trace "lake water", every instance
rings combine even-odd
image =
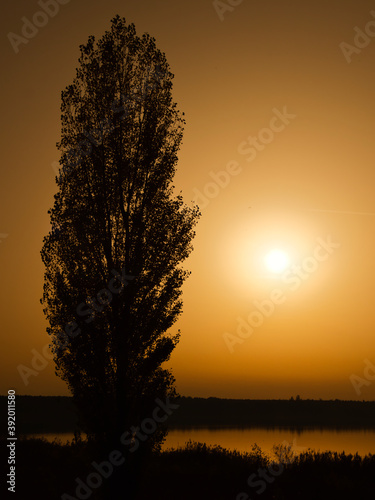
[[[188,440],[203,442],[209,445],[219,445],[225,448],[242,452],[250,451],[254,443],[258,444],[265,453],[270,454],[274,444],[288,443],[292,444],[296,454],[309,448],[322,451],[328,450],[333,451],[364,455],[375,452],[375,430],[348,430],[318,429],[294,430],[275,428],[230,428],[222,429],[192,428],[190,429],[176,429],[170,430],[162,449],[183,447]],[[33,435],[33,437],[44,437],[50,442],[56,438],[64,442],[73,439],[74,435],[70,433],[62,434],[43,434]]]

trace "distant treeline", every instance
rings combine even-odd
[[[223,426],[295,427],[323,427],[362,428],[375,428],[375,402],[344,401],[336,400],[332,401],[314,400],[244,400],[209,398],[188,398],[180,399],[180,408],[171,415],[169,422],[171,426],[179,427],[196,426]]]
[[[368,402],[332,400],[245,400],[210,398],[199,398],[183,397],[173,401],[181,406],[171,414],[168,420],[169,428],[206,427],[281,427],[302,428],[311,427],[334,428],[375,428],[375,402]],[[24,433],[73,432],[78,429],[78,416],[71,397],[53,396],[16,396],[16,427],[18,435]],[[1,409],[1,433],[6,432],[6,396],[0,396]]]

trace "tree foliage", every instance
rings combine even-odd
[[[74,81],[62,93],[62,134],[58,145],[61,155],[54,206],[50,211],[51,230],[45,238],[41,254],[45,269],[43,303],[49,327],[57,373],[68,385],[82,416],[83,430],[93,437],[103,439],[122,432],[150,414],[155,405],[155,399],[174,395],[174,379],[170,371],[162,366],[169,358],[179,339],[179,332],[172,334],[170,330],[182,311],[181,286],[189,274],[180,264],[191,252],[195,225],[200,215],[198,207],[184,205],[181,194],[174,196],[172,181],[176,171],[177,155],[182,138],[184,119],[172,98],[172,75],[164,54],[157,49],[154,39],[147,34],[137,36],[134,26],[118,16],[112,20],[111,29],[96,43],[94,37],[89,37],[87,44],[80,46],[81,56]],[[150,436],[148,443],[156,447],[164,435],[162,429]]]

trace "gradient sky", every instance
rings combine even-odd
[[[287,398],[299,394],[304,398],[375,400],[375,372],[365,369],[365,360],[375,364],[375,256],[375,146],[375,69],[375,4],[369,0],[245,1],[219,15],[212,1],[70,0],[25,44],[21,43],[16,54],[8,38],[9,31],[21,35],[24,16],[30,20],[41,8],[37,1],[21,0],[2,5],[1,22],[2,89],[1,124],[0,242],[1,394],[14,387],[20,394],[68,395],[66,385],[55,376],[52,361],[23,382],[17,368],[20,364],[31,368],[34,352],[40,353],[49,341],[41,304],[44,269],[40,257],[43,236],[49,232],[49,211],[56,188],[52,164],[60,158],[55,145],[60,137],[60,93],[74,78],[80,46],[91,35],[101,37],[117,13],[136,25],[138,34],[149,32],[166,55],[174,75],[174,97],[187,120],[175,184],[189,205],[196,199],[202,212],[191,256],[183,265],[193,273],[184,286],[184,312],[174,329],[182,330],[182,337],[169,362],[182,395],[246,398]],[[285,279],[266,270],[263,259],[273,247],[289,252],[290,269]],[[239,323],[249,318],[263,322],[230,350],[223,337],[236,336]],[[354,47],[355,27],[363,30],[370,21],[368,40],[359,37]],[[254,300],[269,306],[267,314],[255,314]],[[328,252],[316,247],[330,240],[337,246]],[[285,300],[271,307],[267,301],[279,294]],[[356,390],[350,376],[362,377],[363,385]],[[356,49],[344,55],[342,41]],[[282,122],[276,113],[294,115]],[[251,137],[256,149],[244,144]],[[231,169],[232,174],[219,173]]]

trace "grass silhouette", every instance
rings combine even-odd
[[[318,452],[309,449],[297,455],[287,454],[287,450],[279,446],[274,447],[274,456],[266,455],[256,444],[246,453],[190,441],[184,447],[153,454],[144,465],[141,479],[135,499],[172,500],[247,500],[258,498],[262,500],[327,499],[363,499],[373,498],[375,490],[375,455],[362,456],[335,452]],[[43,439],[18,439],[17,447],[16,497],[44,500],[61,499],[64,492],[75,498],[76,477],[84,481],[93,470],[92,461],[100,462],[105,458],[96,455],[95,446],[79,439],[63,444],[57,441],[51,443]],[[94,500],[106,498],[106,478],[101,487],[93,490],[89,498]],[[268,481],[260,471],[269,471],[272,466],[276,472],[279,463],[282,463],[276,476],[267,472]],[[123,495],[118,498],[128,498],[126,484],[124,484]],[[2,439],[2,449],[6,449],[6,442]]]

